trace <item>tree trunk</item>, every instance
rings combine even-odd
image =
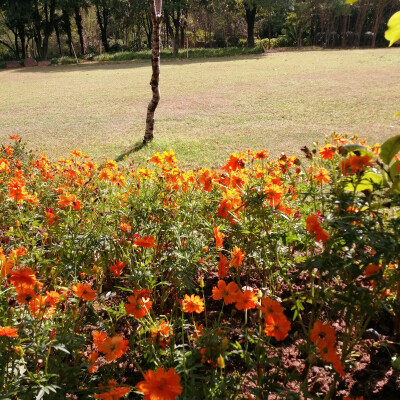
[[[63,56],[62,51],[61,43],[60,38],[60,34],[58,25],[56,22],[55,27],[56,38],[59,49],[60,56]]]
[[[150,83],[152,90],[152,98],[148,105],[146,121],[146,127],[143,142],[146,143],[153,139],[154,127],[154,114],[160,99],[159,79],[160,73],[160,54],[161,40],[162,0],[150,0],[151,17],[153,26],[152,43],[152,75]]]
[[[346,34],[347,22],[348,16],[346,15],[344,15],[342,19],[342,24],[341,41],[341,47],[344,48],[346,47]]]
[[[357,18],[356,25],[356,31],[357,37],[356,42],[356,46],[359,47],[360,45],[361,36],[367,13],[368,8],[370,3],[370,0],[363,0],[360,5],[360,12]]]
[[[373,29],[373,34],[371,46],[372,47],[374,48],[376,44],[376,38],[379,31],[379,27],[382,17],[385,7],[392,1],[390,0],[378,0],[376,15],[375,21]]]
[[[70,17],[69,13],[65,10],[62,10],[62,18],[64,30],[67,35],[68,42],[69,48],[69,54],[72,58],[73,53],[72,50],[72,35],[71,26]]]
[[[254,35],[254,29],[256,12],[257,10],[255,5],[249,6],[245,1],[244,5],[246,13],[247,31],[247,46],[249,47],[253,47],[255,46]]]
[[[110,14],[110,10],[104,7],[101,14],[100,9],[98,5],[96,5],[96,15],[100,30],[101,34],[101,40],[104,47],[105,52],[109,52],[109,45],[107,36],[107,32],[108,22]]]
[[[16,58],[19,59],[19,52],[18,35],[18,30],[14,30],[16,31],[13,31],[14,35],[15,54]]]
[[[74,11],[75,13],[75,21],[79,37],[80,44],[81,54],[85,54],[85,48],[84,43],[83,32],[82,17],[81,10],[79,6],[77,6]]]

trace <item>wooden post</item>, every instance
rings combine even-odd
[[[148,105],[147,111],[145,135],[143,141],[145,144],[153,139],[154,125],[154,114],[160,99],[159,79],[160,71],[160,58],[161,36],[162,5],[162,0],[149,0],[150,2],[151,17],[153,25],[152,40],[152,76],[150,82],[152,90],[152,97]]]

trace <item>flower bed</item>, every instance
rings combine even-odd
[[[4,147],[0,156],[0,271],[2,281],[0,295],[0,385],[5,399],[108,399],[131,398],[159,399],[229,399],[372,398],[386,387],[372,376],[357,377],[357,371],[366,370],[373,355],[382,354],[387,363],[384,373],[396,378],[385,398],[399,398],[399,350],[393,338],[400,333],[399,316],[399,184],[398,137],[372,148],[335,134],[328,144],[302,149],[303,157],[284,155],[273,161],[265,150],[233,154],[219,171],[207,169],[182,171],[172,151],[154,155],[145,166],[120,166],[110,159],[99,165],[77,149],[69,157],[52,162],[44,155],[27,154],[17,135],[13,146]]]

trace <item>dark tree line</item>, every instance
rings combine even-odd
[[[162,46],[171,48],[175,54],[189,42],[190,46],[211,46],[246,45],[252,47],[258,38],[278,41],[279,46],[297,46],[312,45],[328,47],[371,46],[384,45],[383,33],[390,15],[400,9],[400,0],[361,0],[353,6],[346,4],[344,0],[163,0],[161,24]],[[87,51],[112,51],[118,49],[139,50],[152,45],[152,23],[149,0],[0,0],[0,46],[17,58],[27,58],[27,48],[39,59],[47,59],[51,40],[57,44],[59,54],[83,54]],[[95,29],[96,42],[89,43],[87,31]]]

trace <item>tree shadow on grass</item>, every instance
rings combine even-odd
[[[127,157],[133,153],[135,153],[139,151],[148,145],[148,142],[146,142],[143,140],[139,140],[130,148],[116,157],[115,161],[118,162],[123,161],[125,157]]]
[[[133,59],[135,60],[89,62],[85,62],[77,64],[53,65],[46,67],[39,67],[21,68],[12,70],[19,74],[45,73],[49,74],[63,72],[87,72],[95,70],[116,70],[120,69],[151,68],[151,59]],[[234,62],[240,59],[261,59],[266,55],[260,54],[246,54],[244,55],[216,57],[192,58],[180,58],[176,59],[170,58],[161,59],[161,65],[172,65],[176,66],[188,64],[209,63],[216,63],[230,61]]]

